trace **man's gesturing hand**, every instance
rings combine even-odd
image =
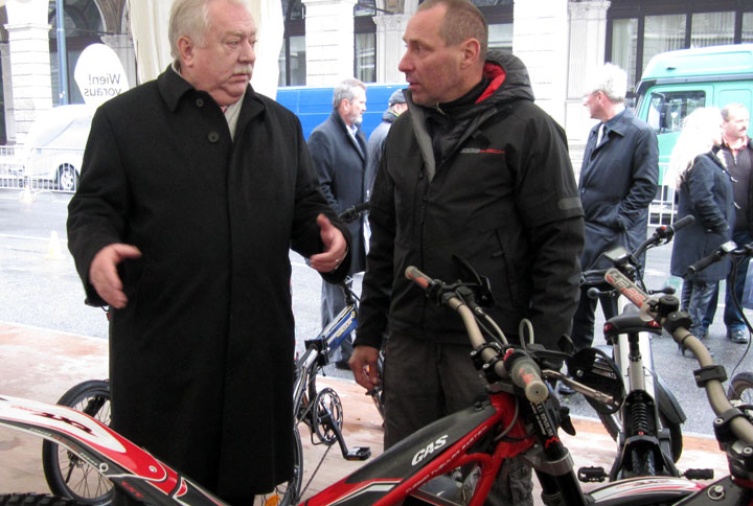
[[[128,304],[128,299],[123,290],[122,282],[117,271],[117,265],[124,260],[138,258],[142,255],[138,248],[125,244],[117,243],[106,246],[97,253],[92,261],[89,272],[89,280],[101,298],[111,306],[118,309],[124,308]]]

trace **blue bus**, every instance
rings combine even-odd
[[[302,123],[304,137],[307,139],[314,128],[328,118],[332,111],[332,104],[334,87],[318,87],[297,86],[277,88],[276,101],[296,114]],[[397,83],[393,84],[367,84],[366,103],[367,110],[364,116],[362,128],[367,138],[380,122],[384,111],[387,109],[389,97],[394,91],[407,88],[407,83]]]

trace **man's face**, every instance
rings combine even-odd
[[[352,100],[348,100],[346,99],[341,102],[340,114],[344,122],[348,125],[360,125],[363,120],[363,115],[366,110],[366,93],[364,89],[360,87],[356,87],[352,89],[354,96]]]
[[[209,4],[209,26],[202,46],[197,45],[199,41],[193,41],[184,35],[179,42],[181,53],[181,72],[185,79],[198,89],[209,93],[219,105],[224,106],[237,102],[243,94],[250,80],[255,60],[256,26],[253,19],[244,6],[222,0],[217,0]]]
[[[747,137],[747,133],[749,122],[749,114],[745,109],[734,107],[729,110],[728,117],[722,124],[725,139],[730,142],[739,140]]]
[[[594,91],[583,96],[583,104],[589,111],[589,116],[593,119],[603,120],[603,101],[608,100],[602,91]]]
[[[460,44],[448,47],[440,36],[439,29],[446,12],[446,7],[441,4],[427,10],[416,13],[409,21],[403,38],[406,45],[406,52],[399,64],[399,70],[405,74],[414,103],[425,106],[434,106],[440,103],[450,102],[463,96],[467,91],[463,75],[463,50]]]

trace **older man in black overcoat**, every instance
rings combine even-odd
[[[106,102],[94,115],[79,188],[69,205],[68,240],[90,304],[110,306],[110,372],[113,428],[232,504],[250,504],[254,496],[291,477],[293,433],[292,392],[295,337],[291,301],[289,248],[309,258],[312,266],[333,281],[344,278],[349,262],[345,255],[349,235],[322,195],[298,119],[277,103],[254,92],[248,83],[255,58],[256,27],[247,2],[224,0],[176,1],[171,18],[171,40],[175,62],[157,78]]]

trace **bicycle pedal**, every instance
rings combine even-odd
[[[700,468],[698,469],[687,469],[683,474],[684,477],[691,480],[710,480],[714,478],[714,470],[709,468]]]
[[[366,460],[371,457],[371,452],[370,447],[355,447],[348,450],[344,456],[345,460],[350,461],[362,461]]]
[[[582,467],[578,469],[577,477],[580,482],[587,483],[602,482],[606,480],[608,476],[603,467],[597,466],[590,466],[588,467]]]

